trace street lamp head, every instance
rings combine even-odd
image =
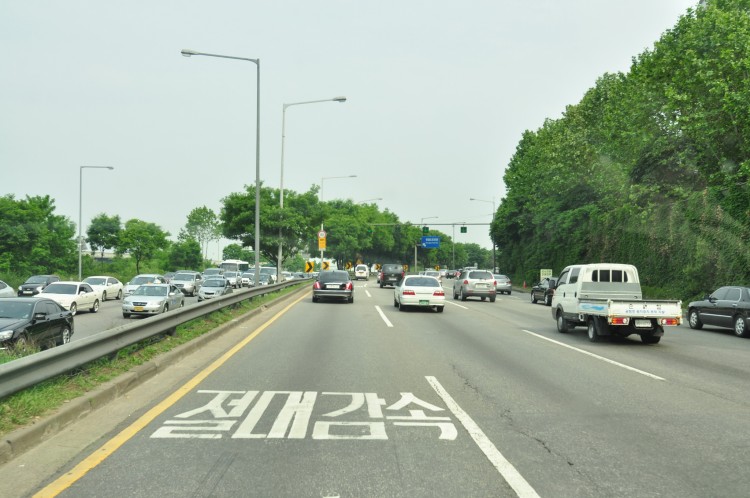
[[[182,49],[181,52],[182,55],[186,57],[189,57],[198,53],[194,51],[186,49]]]
[[[346,102],[347,98],[343,96],[339,96],[332,99],[333,101],[338,102]]]

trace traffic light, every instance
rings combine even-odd
[[[467,228],[466,226],[462,226],[461,228],[460,226],[460,233],[467,233]]]
[[[422,233],[424,234],[428,234],[429,232],[429,227],[427,226],[423,226],[422,229]]]

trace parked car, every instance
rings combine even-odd
[[[129,281],[124,287],[124,296],[127,296],[133,293],[140,285],[154,283],[167,283],[167,279],[163,275],[157,274],[139,274]]]
[[[409,307],[414,307],[431,308],[438,312],[443,312],[445,304],[445,294],[438,278],[428,275],[406,275],[398,282],[394,288],[394,306],[403,311]]]
[[[87,309],[93,313],[99,312],[101,294],[85,282],[69,281],[59,281],[49,284],[39,295],[48,298],[56,302],[65,309],[70,311],[73,316],[81,309]]]
[[[354,298],[354,288],[348,272],[343,270],[325,270],[320,272],[318,277],[313,285],[313,289],[312,302],[318,302],[322,299],[332,298],[341,300],[342,299],[351,304]]]
[[[109,276],[91,276],[83,280],[83,282],[88,283],[95,290],[100,292],[102,302],[106,301],[109,298],[119,300],[123,297],[123,284],[117,278]]]
[[[495,279],[495,287],[497,293],[503,293],[511,295],[512,289],[511,282],[510,278],[505,275],[501,274],[493,274],[493,278]]]
[[[360,264],[356,266],[354,272],[354,276],[356,280],[362,279],[363,280],[368,280],[369,278],[369,270],[367,266],[368,265]]]
[[[204,300],[228,294],[233,292],[233,287],[228,279],[221,277],[209,277],[203,282],[198,292],[198,301],[200,302]]]
[[[157,283],[140,285],[134,292],[123,300],[122,305],[122,313],[124,318],[128,318],[132,315],[154,315],[164,313],[172,309],[177,309],[184,306],[184,295],[182,291],[173,284]]]
[[[0,281],[0,297],[4,298],[7,297],[16,297],[16,292],[11,286],[6,283],[2,281]]]
[[[69,342],[74,331],[74,321],[72,313],[64,309],[57,303],[49,299],[41,297],[24,298],[13,297],[0,300],[0,349],[22,348],[36,344],[42,348],[65,344]]]
[[[496,298],[496,286],[493,274],[489,270],[468,269],[463,271],[459,277],[453,282],[453,298],[466,301],[468,297],[480,297],[483,302],[488,298],[491,302],[495,302]]]
[[[17,296],[31,296],[39,294],[48,284],[61,280],[57,275],[35,275],[28,278],[18,289]]]
[[[690,327],[694,329],[701,329],[704,325],[732,329],[737,337],[750,337],[750,287],[736,286],[726,286],[718,289],[711,294],[704,296],[704,300],[688,303],[688,322]]]
[[[200,273],[191,271],[180,271],[175,274],[170,283],[174,285],[182,291],[185,295],[194,296],[199,290],[202,283],[202,278]]]
[[[531,302],[534,303],[541,301],[547,306],[551,306],[557,280],[557,277],[546,277],[531,288]]]

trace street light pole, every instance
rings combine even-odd
[[[346,102],[346,97],[340,96],[330,99],[326,99],[310,101],[287,103],[283,104],[282,111],[282,130],[281,153],[280,184],[280,204],[281,216],[283,216],[284,200],[284,173],[285,129],[285,119],[286,109],[291,106],[327,102]],[[282,250],[283,238],[282,226],[280,224],[279,229],[279,237],[277,263],[277,276],[280,282],[282,271],[282,258],[283,254]]]
[[[260,158],[259,152],[260,142],[260,59],[255,59],[197,52],[190,50],[184,49],[180,52],[183,56],[188,57],[195,55],[247,61],[254,63],[257,68],[256,101],[256,160],[255,197],[255,230],[254,234],[255,272],[255,286],[259,287],[260,259]]]
[[[78,280],[82,281],[82,196],[82,177],[84,168],[103,169],[113,170],[115,168],[111,166],[90,166],[84,165],[79,167],[79,205],[78,236]]]
[[[496,215],[496,208],[494,198],[491,200],[486,200],[475,198],[470,198],[469,201],[475,201],[491,203],[493,207],[492,221],[493,223]],[[497,271],[496,266],[496,245],[493,238],[492,243],[493,241],[493,267],[492,271],[493,273]]]
[[[325,180],[334,179],[356,178],[358,175],[347,175],[343,176],[336,176],[322,177],[321,180],[319,196],[319,202],[323,202],[323,188]],[[321,267],[323,263],[323,255],[324,251],[322,248],[320,251]],[[324,224],[321,220],[321,231],[325,230],[324,229]]]

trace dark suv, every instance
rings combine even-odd
[[[17,295],[20,296],[34,296],[38,294],[51,283],[59,281],[61,279],[56,275],[35,275],[30,277],[18,288]]]
[[[381,268],[379,282],[380,288],[382,288],[386,285],[390,285],[395,286],[400,281],[404,274],[403,264],[383,264]]]

